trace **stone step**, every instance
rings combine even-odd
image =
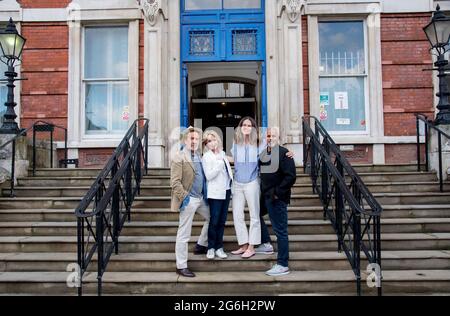
[[[0,237],[0,252],[76,252],[77,247],[76,240],[76,236],[12,236]],[[395,234],[389,234],[387,233],[382,235],[382,247],[383,251],[392,250],[445,250],[450,249],[450,233],[437,233]],[[122,236],[120,239],[120,252],[173,252],[175,247],[175,236]],[[337,251],[337,238],[335,234],[323,234],[319,235],[290,235],[290,250],[294,252],[305,251]],[[237,241],[235,236],[224,236],[224,249],[233,249],[237,247]],[[198,237],[194,235],[191,239],[190,246],[192,250]],[[271,240],[276,240],[274,235]]]
[[[0,225],[0,236],[76,236],[77,232],[77,222],[2,222]],[[382,219],[382,233],[450,233],[450,218],[441,218],[437,219],[429,218],[422,219]],[[141,222],[133,221],[125,225],[122,236],[176,236],[178,228],[178,221],[161,221]],[[296,235],[333,234],[334,230],[329,221],[319,220],[290,220],[288,230],[290,235]],[[232,220],[232,216],[229,216],[225,228],[225,235],[234,235],[235,229]],[[204,224],[204,221],[194,221],[192,227],[192,235],[199,235]],[[270,230],[272,230],[270,221],[265,220]]]
[[[68,265],[77,262],[77,253],[0,253],[0,272],[29,272],[38,271],[49,272],[66,271]],[[384,251],[383,256],[383,271],[394,270],[406,270],[410,269],[421,270],[437,270],[450,269],[450,251]],[[175,272],[175,253],[121,253],[117,255],[113,255],[106,271],[113,272],[127,271],[132,272]],[[277,253],[270,255],[258,254],[248,260],[228,253],[228,258],[208,260],[204,255],[189,255],[189,265],[191,269],[202,272],[227,271],[266,271],[276,261]],[[297,271],[320,270],[348,270],[350,265],[344,253],[332,252],[291,252],[289,264],[291,269]],[[97,262],[95,257],[88,270],[95,272]],[[366,267],[367,263],[363,258],[362,267]]]
[[[54,222],[59,222],[74,221],[75,217],[74,213],[74,209],[0,209],[0,222],[19,222],[23,221]],[[382,205],[383,209],[382,219],[393,218],[450,218],[450,205],[443,205]],[[179,212],[172,212],[166,208],[132,208],[132,221],[177,221],[179,217]],[[323,219],[323,206],[305,207],[297,206],[295,207],[289,206],[288,210],[289,219],[294,220],[319,220]],[[196,215],[195,220],[202,220],[201,215]],[[248,208],[246,208],[246,218],[248,221]],[[232,213],[231,205],[228,213]],[[227,215],[232,217],[232,214]]]
[[[15,196],[20,197],[75,197],[84,196],[88,191],[90,187],[86,186],[50,187],[41,186],[39,187],[15,187]],[[383,183],[365,183],[371,193],[385,193],[430,192],[440,192],[440,187],[438,182],[387,182]],[[170,196],[171,192],[171,186],[147,186],[143,185],[141,188],[141,196]],[[308,194],[312,193],[312,188],[311,184],[295,184],[292,188],[292,194]],[[444,183],[444,191],[449,192],[450,190],[450,183]],[[3,195],[5,196],[9,193],[9,189],[3,189]]]
[[[103,293],[108,294],[137,294],[180,295],[184,294],[227,295],[251,294],[256,295],[277,295],[290,293],[303,294],[342,293],[356,293],[355,277],[352,271],[327,270],[329,271],[293,271],[288,275],[280,277],[270,277],[261,272],[198,272],[196,278],[184,278],[177,275],[173,272],[106,272],[103,277]],[[76,295],[76,289],[67,287],[68,272],[6,272],[0,274],[0,293],[10,294],[15,293],[58,295],[67,294]],[[408,271],[385,271],[383,275],[383,290],[385,294],[442,293],[450,293],[450,275],[447,270],[410,270]],[[84,285],[83,290],[85,294],[95,294],[97,287],[97,274],[88,272],[84,276]],[[368,288],[364,281],[367,275],[362,275],[363,280],[362,289],[365,294],[375,294],[377,290]]]
[[[56,209],[65,208],[71,208],[75,209],[79,204],[82,199],[81,197],[26,197],[6,198],[4,197],[0,199],[0,209],[22,209],[29,208],[33,209],[40,208]],[[447,204],[450,200],[450,192],[428,192],[419,196],[417,193],[374,193],[373,195],[379,204],[396,205],[408,205],[415,204],[419,205],[442,204]],[[170,197],[166,196],[153,196],[149,197],[141,196],[136,198],[133,204],[134,208],[166,208],[170,207]],[[290,206],[320,206],[321,202],[316,194],[298,194],[292,196]]]
[[[101,170],[100,168],[78,168],[74,169],[56,168],[37,168],[35,175],[38,176],[97,176]],[[352,164],[353,168],[359,173],[364,172],[417,172],[417,165],[413,164],[392,164],[382,165],[360,164]],[[170,175],[170,169],[168,168],[148,168],[148,175]],[[297,173],[303,173],[303,167],[297,167]],[[32,170],[30,168],[29,172],[30,176],[32,174]]]
[[[436,182],[437,178],[436,174],[431,172],[390,172],[388,173],[359,173],[359,175],[365,183],[376,182]],[[79,186],[86,186],[90,187],[97,177],[60,177],[56,176],[50,177],[40,177],[26,177],[18,179],[18,186],[41,186],[56,187]],[[167,174],[162,176],[145,176],[141,184],[144,186],[170,186],[170,178]],[[309,175],[299,173],[297,176],[296,184],[311,184],[311,180]]]

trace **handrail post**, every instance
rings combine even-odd
[[[429,172],[429,128],[428,124],[425,124],[425,152],[426,168],[426,172]],[[426,116],[425,119],[428,123],[428,120]]]
[[[145,175],[148,175],[148,142],[149,134],[148,136],[149,128],[148,124],[145,124],[145,139],[144,143],[145,149],[144,147],[145,159]]]
[[[97,273],[97,280],[98,286],[97,290],[98,296],[102,296],[102,277],[104,265],[103,264],[104,255],[103,232],[104,231],[103,226],[103,212],[99,212],[96,216],[96,230],[98,258],[97,257],[98,262]]]
[[[130,220],[130,214],[129,210],[131,206],[130,205],[132,198],[132,167],[131,160],[127,167],[125,173],[125,184],[126,200],[127,206],[128,220]],[[129,144],[128,142],[124,148],[124,156],[127,156],[129,151]]]
[[[32,156],[33,162],[33,168],[32,175],[35,176],[36,166],[36,133],[35,126],[36,126],[34,123],[33,128],[33,149],[32,147],[33,154],[33,158]]]
[[[380,268],[380,272],[379,279],[380,285],[378,288],[378,296],[382,296],[382,288],[381,284],[382,280],[381,257],[381,219],[380,215],[375,217],[376,223],[374,225],[376,232],[376,241],[375,243],[376,249],[375,253],[376,257],[376,262]]]
[[[341,252],[343,248],[343,223],[342,223],[344,208],[344,200],[343,193],[340,188],[337,184],[335,187],[335,193],[336,215],[335,213],[336,221],[336,229],[338,237],[338,252]],[[337,168],[342,177],[344,173],[342,163],[338,160],[337,161]]]
[[[416,116],[416,125],[417,141],[417,145],[416,143],[417,149],[417,171],[420,172],[421,170],[420,164],[421,160],[420,151],[420,121],[418,116]]]
[[[303,142],[302,146],[303,148],[303,173],[306,174],[306,165],[307,161],[306,144],[305,125],[304,118],[302,120],[302,136]]]
[[[53,125],[50,131],[50,168],[53,168],[53,129],[54,131]]]
[[[77,218],[77,240],[78,266],[80,270],[80,283],[78,287],[78,296],[82,296],[82,276],[84,269],[84,253],[83,249],[84,241],[83,231],[84,231],[83,223],[84,219],[82,218]]]
[[[120,233],[120,204],[119,187],[118,185],[114,191],[114,193],[112,199],[112,203],[111,210],[113,214],[113,239],[115,252],[116,256],[119,252],[119,248],[118,237]],[[111,181],[115,176],[118,170],[118,166],[116,161],[112,169],[112,172]],[[111,183],[111,185],[115,185],[117,184]]]
[[[10,193],[10,197],[14,197],[15,179],[15,164],[16,146],[16,142],[17,141],[13,140],[12,145],[12,154],[11,161],[12,159],[11,172],[11,182]]]
[[[68,164],[67,165],[68,155],[68,151],[67,142],[68,140],[67,129],[64,129],[65,135],[65,145],[64,150],[65,164],[65,168],[67,168]]]
[[[328,194],[328,187],[329,183],[328,178],[328,169],[326,163],[326,157],[322,157],[321,180],[322,191],[321,189],[322,197],[323,204],[324,203],[326,203]],[[323,146],[327,154],[329,155],[329,151],[328,140],[326,136],[324,138],[324,142]]]
[[[441,136],[442,136],[441,132],[438,132],[438,144],[439,150],[438,148],[439,160],[439,172],[440,192],[443,192],[443,179],[442,155],[442,140]]]
[[[353,235],[354,247],[354,271],[356,275],[357,281],[357,292],[358,296],[361,296],[361,279],[360,262],[361,240],[361,216],[354,211],[353,218],[353,231],[354,237]]]

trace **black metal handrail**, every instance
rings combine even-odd
[[[435,130],[438,134],[438,156],[439,166],[438,175],[440,186],[440,192],[444,192],[444,183],[442,155],[442,136],[450,140],[450,135],[439,129],[433,122],[433,121],[428,119],[428,117],[423,114],[415,114],[416,119],[417,149],[417,170],[421,172],[421,167],[422,163],[421,159],[420,140],[420,122],[423,122],[425,126],[424,132],[425,142],[425,171],[429,172],[429,135],[431,129]]]
[[[112,253],[119,254],[119,237],[126,220],[131,221],[131,207],[135,197],[140,194],[140,186],[143,170],[147,175],[148,155],[148,137],[149,119],[138,119],[132,125],[102,170],[89,190],[76,209],[75,214],[77,218],[77,245],[79,273],[78,295],[82,296],[82,278],[94,256],[97,252],[97,271],[98,295],[102,295],[102,277],[106,269]],[[142,127],[138,124],[142,122],[146,123]]]
[[[72,162],[77,165],[79,163],[75,160],[71,160],[67,159],[68,152],[67,141],[67,128],[51,123],[41,120],[39,120],[35,122],[34,121],[33,125],[26,129],[23,129],[17,134],[8,141],[0,146],[0,151],[10,144],[12,144],[12,152],[11,173],[10,196],[14,198],[15,176],[15,164],[16,146],[16,142],[19,137],[26,136],[31,129],[33,131],[32,152],[33,150],[32,159],[32,175],[35,176],[36,168],[36,132],[50,132],[50,168],[53,168],[53,133],[55,128],[58,128],[64,130],[65,145],[64,146],[64,157],[66,158],[60,161],[66,166]]]
[[[357,294],[361,296],[361,251],[363,252],[372,270],[376,273],[375,278],[378,289],[378,295],[382,295],[381,280],[381,216],[383,209],[370,192],[364,183],[317,118],[310,116],[302,117],[303,127],[304,172],[311,176],[313,185],[313,192],[319,194],[324,210],[324,219],[330,220],[338,238],[338,251],[344,251],[355,275],[357,286]],[[314,132],[311,126],[310,121],[314,120]]]

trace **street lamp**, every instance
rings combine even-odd
[[[445,54],[450,48],[449,44],[450,34],[450,18],[445,15],[440,9],[440,6],[438,5],[430,23],[424,27],[424,31],[431,45],[431,50],[435,50],[437,54],[437,60],[434,65],[437,66],[439,82],[439,91],[437,94],[439,101],[437,107],[439,111],[436,116],[435,123],[436,125],[443,124],[450,124],[450,107],[449,98],[450,94],[446,79],[446,67],[449,61],[445,59]]]
[[[4,105],[8,108],[7,109],[4,115],[4,119],[3,124],[0,129],[0,134],[15,134],[19,133],[19,129],[15,120],[17,116],[14,109],[17,104],[14,101],[14,87],[15,89],[14,81],[16,81],[17,74],[14,70],[15,63],[20,59],[26,40],[26,39],[19,34],[11,17],[5,30],[0,33],[0,41],[1,55],[0,60],[7,65],[8,69],[5,73],[7,80],[7,89],[8,87],[7,100]]]

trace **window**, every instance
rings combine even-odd
[[[363,21],[327,22],[319,22],[320,68],[320,119],[327,130],[333,132],[354,132],[358,133],[367,131],[366,104],[366,92],[367,70],[364,23]]]
[[[83,77],[84,99],[85,135],[111,134],[122,134],[128,129],[130,117],[129,98],[128,33],[128,26],[97,27],[85,27],[84,32],[84,73]]]
[[[224,98],[250,98],[255,97],[255,85],[250,83],[233,81],[213,81],[209,82],[200,84],[193,87],[193,98],[205,99]]]
[[[261,9],[261,0],[185,0],[185,11],[202,10],[212,10],[233,9]]]

